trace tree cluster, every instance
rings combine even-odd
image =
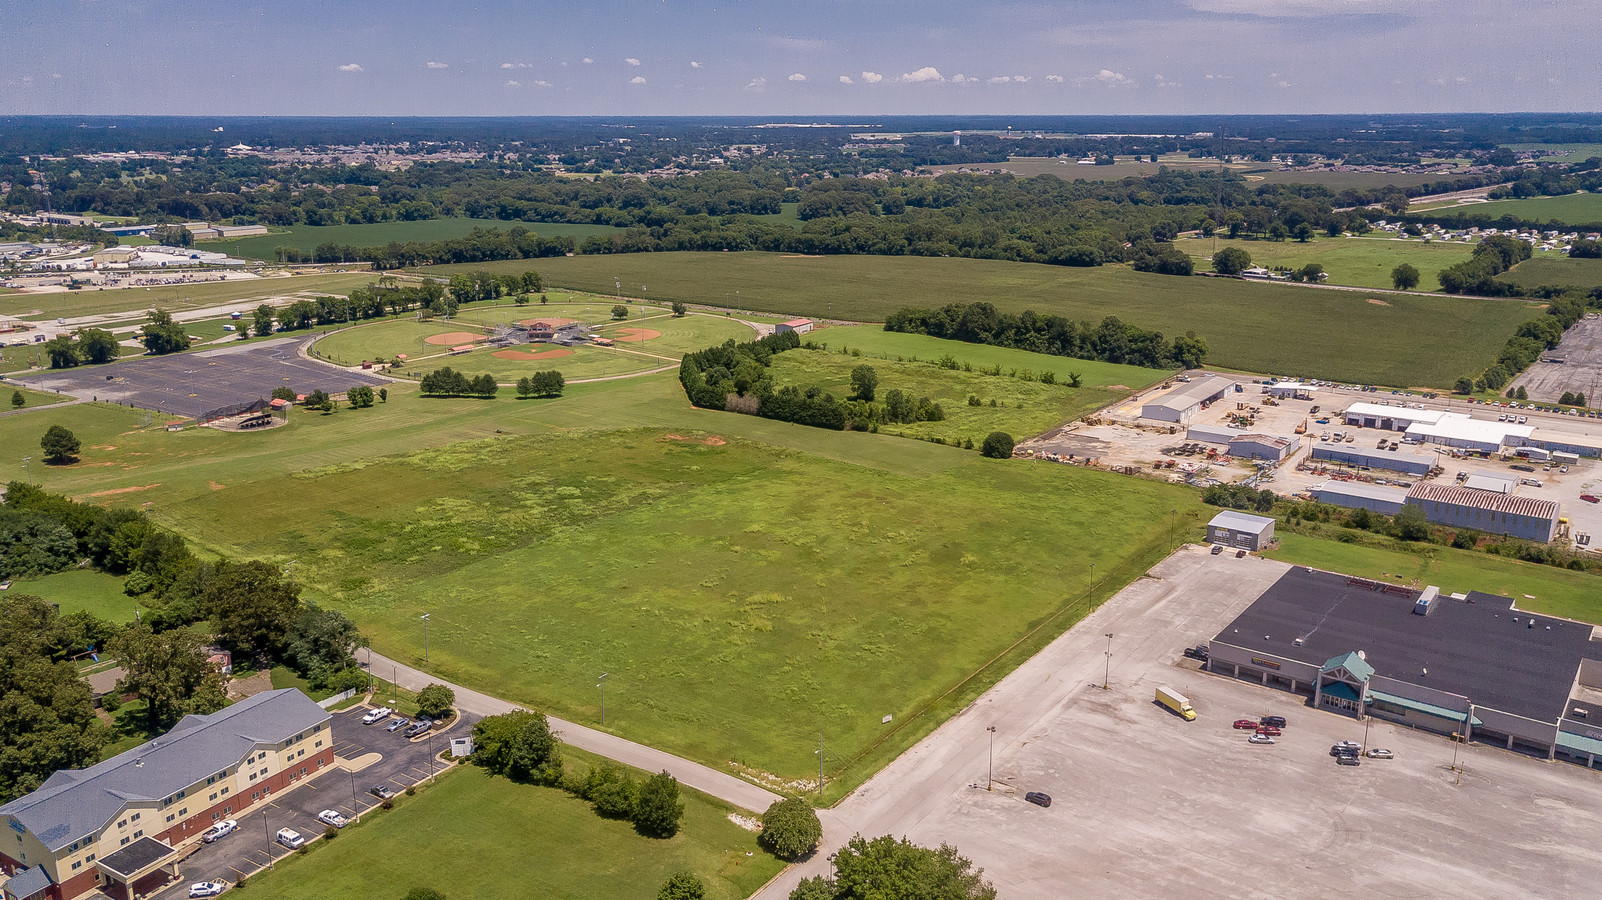
[[[175,322],[169,312],[159,309],[150,311],[147,324],[141,327],[139,340],[150,354],[160,355],[187,350],[190,346],[190,339],[183,327]]]
[[[56,770],[84,767],[98,761],[102,747],[110,737],[108,729],[96,718],[89,688],[69,659],[91,647],[103,647],[110,626],[84,613],[61,617],[55,605],[33,596],[11,592],[0,598],[0,705],[6,725],[0,729],[0,804],[34,790]]]
[[[885,331],[921,334],[952,340],[1014,348],[1045,354],[1159,368],[1200,368],[1208,354],[1205,340],[1189,334],[1169,341],[1162,334],[1122,323],[1116,316],[1107,316],[1098,326],[1053,315],[1039,316],[1029,309],[1018,315],[998,312],[994,305],[984,301],[973,303],[954,303],[935,309],[905,308],[887,317]]]
[[[323,243],[310,252],[288,247],[275,247],[275,254],[280,262],[297,263],[319,263],[370,262],[377,271],[431,265],[472,263],[505,260],[559,257],[575,252],[575,239],[571,236],[541,237],[521,225],[504,230],[475,228],[467,237],[428,242],[394,242],[379,246],[357,246]]]
[[[1205,490],[1202,497],[1203,503],[1233,509],[1260,512],[1267,512],[1273,508],[1275,497],[1272,491],[1255,489],[1244,485],[1232,484],[1214,484]]]
[[[1496,280],[1495,276],[1500,275],[1518,263],[1530,259],[1533,252],[1529,244],[1514,237],[1500,234],[1485,238],[1475,246],[1470,259],[1441,270],[1437,276],[1444,292],[1490,296],[1506,296],[1513,292],[1512,286]]]
[[[86,363],[100,364],[116,360],[121,352],[118,340],[111,332],[96,328],[82,328],[75,331],[72,336],[61,334],[42,345],[53,369],[70,368]]]
[[[806,879],[791,892],[790,900],[995,900],[997,890],[983,878],[983,870],[976,868],[951,845],[942,844],[938,850],[920,847],[903,838],[899,840],[888,835],[869,840],[857,834],[834,856],[834,874]]]
[[[499,386],[494,377],[488,374],[470,376],[456,371],[448,366],[423,375],[420,387],[422,394],[440,396],[467,396],[485,398],[494,398],[498,392]]]
[[[521,377],[516,384],[516,389],[519,397],[526,398],[531,396],[546,397],[558,397],[562,395],[565,385],[565,379],[561,372],[556,370],[535,372],[532,376]]]

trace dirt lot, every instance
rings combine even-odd
[[[1594,405],[1602,402],[1602,317],[1586,317],[1566,332],[1558,348],[1543,355],[1543,359],[1562,358],[1564,363],[1538,361],[1512,382],[1512,386],[1524,386],[1532,400],[1556,403],[1564,392],[1583,393]]]
[[[1295,695],[1203,672],[1180,656],[1183,647],[1212,635],[1286,569],[1281,564],[1187,549],[1159,565],[889,768],[835,811],[845,832],[902,834],[923,845],[951,842],[980,865],[1008,899],[1068,896],[1213,897],[1327,896],[1348,893],[1387,897],[1570,897],[1602,879],[1602,854],[1592,838],[1602,821],[1602,773],[1472,745],[1461,748],[1455,773],[1450,741],[1376,721],[1367,734],[1369,745],[1393,749],[1397,758],[1340,768],[1328,754],[1335,740],[1364,740],[1364,727],[1353,718],[1309,709]],[[1250,746],[1231,720],[1266,713],[1285,715],[1290,724],[1278,745]],[[1157,685],[1188,693],[1200,715],[1187,724],[1152,702]],[[995,744],[996,791],[987,793],[986,724],[1000,725]],[[1102,691],[1104,632],[1113,633],[1109,691]],[[1055,801],[1045,810],[1022,801],[1024,790],[1045,790]]]

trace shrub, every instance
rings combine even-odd
[[[657,896],[657,900],[703,900],[705,893],[705,888],[703,882],[691,872],[679,872],[670,877],[661,887]]]
[[[763,828],[757,840],[767,850],[782,859],[792,861],[812,851],[821,840],[822,834],[821,824],[816,813],[808,803],[798,798],[790,798],[773,803],[764,814],[762,820]]]
[[[605,764],[589,773],[583,784],[583,796],[593,804],[597,813],[610,818],[632,818],[636,811],[639,787],[623,768],[610,764]]]
[[[1007,459],[1011,457],[1015,444],[1013,438],[1007,433],[997,431],[991,433],[984,439],[981,452],[983,456],[995,459]]]
[[[665,771],[649,777],[639,789],[633,819],[635,826],[642,834],[662,838],[672,837],[678,832],[684,809],[677,780]]]

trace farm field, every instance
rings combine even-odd
[[[628,822],[600,817],[587,803],[556,788],[516,784],[466,764],[413,797],[399,799],[393,811],[372,814],[343,830],[336,841],[315,843],[305,856],[293,855],[249,881],[249,895],[290,900],[313,897],[339,897],[348,900],[392,900],[417,887],[430,887],[453,899],[510,900],[517,898],[655,898],[662,883],[677,871],[692,871],[706,883],[708,900],[736,900],[750,895],[783,867],[783,863],[758,848],[755,837],[726,818],[732,808],[690,789],[681,789],[685,807],[682,832],[667,841],[640,836]]]
[[[879,325],[828,326],[803,337],[831,350],[844,348],[861,351],[864,356],[934,360],[949,353],[959,362],[979,367],[1001,366],[1004,370],[1025,369],[1037,372],[1049,371],[1064,382],[1071,372],[1080,373],[1085,388],[1111,388],[1122,396],[1156,382],[1170,373],[1142,367],[1047,355],[1014,349],[940,339],[923,335],[886,331]]]
[[[203,247],[247,259],[277,260],[276,248],[285,247],[302,251],[310,251],[325,243],[362,247],[386,245],[392,242],[426,242],[465,237],[476,228],[505,230],[515,227],[522,227],[543,237],[574,236],[578,241],[595,234],[609,234],[620,230],[611,226],[556,223],[537,223],[469,218],[443,218],[439,219],[325,226],[293,226],[275,233],[225,241],[207,241]]]
[[[1445,593],[1474,590],[1513,597],[1520,609],[1602,624],[1602,580],[1598,576],[1476,552],[1433,545],[1420,546],[1417,552],[1406,553],[1289,533],[1280,534],[1281,547],[1263,555],[1286,562],[1386,581],[1436,585]]]
[[[0,313],[34,320],[128,312],[140,313],[154,307],[175,311],[253,300],[270,301],[302,293],[311,296],[318,294],[344,294],[375,279],[376,273],[365,272],[272,277],[240,280],[74,292],[15,294],[0,296]]]
[[[1217,251],[1232,245],[1251,254],[1253,265],[1270,268],[1283,267],[1298,268],[1312,262],[1320,263],[1330,275],[1327,283],[1360,287],[1392,289],[1391,270],[1403,263],[1410,263],[1419,270],[1421,277],[1417,290],[1438,291],[1437,272],[1470,257],[1473,247],[1468,244],[1427,243],[1374,237],[1316,238],[1306,243],[1293,241],[1231,240],[1220,237],[1216,242]],[[1216,250],[1213,238],[1194,237],[1177,239],[1175,246],[1198,260],[1197,271],[1212,271],[1211,257]]]
[[[1544,155],[1537,158],[1542,161],[1581,162],[1593,156],[1602,157],[1602,144],[1570,143],[1536,144],[1523,144],[1516,143],[1499,145],[1516,151],[1533,150],[1543,151]]]
[[[1449,216],[1455,212],[1478,217],[1495,217],[1509,215],[1519,219],[1546,222],[1554,221],[1570,226],[1594,229],[1602,226],[1602,193],[1581,192],[1562,196],[1499,200],[1445,207],[1429,210],[1432,215]]]
[[[132,621],[138,601],[123,593],[123,580],[119,577],[92,570],[70,570],[41,577],[16,581],[10,589],[8,594],[31,594],[58,605],[63,615],[79,612],[87,612],[99,618],[118,623]]]
[[[1347,190],[1370,190],[1390,186],[1409,188],[1451,179],[1451,174],[1430,174],[1326,171],[1295,171],[1278,170],[1247,174],[1248,180],[1254,183],[1271,184],[1309,184],[1322,186],[1336,192]]]
[[[881,321],[898,308],[983,299],[1010,313],[1030,309],[1098,323],[1106,315],[1171,336],[1193,331],[1209,343],[1208,364],[1251,372],[1315,377],[1391,386],[1448,387],[1458,375],[1490,363],[1519,324],[1539,313],[1525,302],[1391,294],[1376,304],[1359,292],[1138,273],[1124,267],[1072,268],[984,260],[857,256],[799,258],[767,253],[655,253],[544,260],[541,269],[550,282],[591,290],[610,289],[614,277],[650,285],[649,299],[715,303],[738,285],[741,308],[860,321]],[[1435,350],[1429,354],[1410,352],[1411,334],[1435,334]],[[1443,331],[1438,325],[1448,320],[1459,326]]]
[[[1520,263],[1497,279],[1525,288],[1533,288],[1550,285],[1569,286],[1586,289],[1602,286],[1602,259],[1572,259],[1564,257],[1539,257]]]

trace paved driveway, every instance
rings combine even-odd
[[[333,714],[331,725],[336,762],[316,778],[275,794],[270,803],[258,805],[239,817],[240,830],[210,845],[199,845],[200,849],[180,863],[181,880],[155,897],[164,900],[186,896],[189,883],[219,879],[231,883],[292,852],[272,839],[280,828],[294,828],[309,840],[321,835],[326,827],[315,818],[322,809],[334,809],[350,819],[379,805],[381,801],[369,789],[382,783],[398,793],[430,776],[432,757],[429,740],[407,741],[401,731],[387,732],[384,722],[368,726],[359,721],[370,709],[360,706]],[[479,717],[466,713],[446,730],[433,732],[432,749],[435,754],[449,749],[449,739],[466,734]],[[355,773],[344,768],[370,754],[378,754],[380,758]],[[439,763],[433,763],[432,771],[439,771]]]

